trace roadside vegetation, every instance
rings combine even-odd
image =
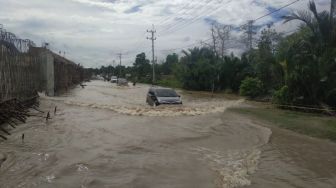
[[[208,91],[218,92],[227,91],[245,96],[252,99],[263,99],[281,105],[313,106],[317,108],[323,107],[331,110],[336,107],[336,19],[327,11],[318,12],[314,1],[309,1],[308,11],[297,11],[283,17],[284,23],[296,20],[300,21],[301,25],[298,30],[291,34],[279,33],[270,26],[264,28],[258,38],[257,43],[239,57],[232,54],[227,54],[227,44],[230,38],[231,26],[214,23],[211,29],[212,39],[208,44],[204,43],[203,47],[197,47],[182,51],[181,57],[174,53],[167,56],[165,61],[156,65],[156,84],[172,87],[180,87],[187,90]],[[96,71],[101,74],[110,69],[116,72],[122,71],[120,75],[124,76],[129,72],[132,76],[131,80],[146,83],[152,83],[152,66],[145,53],[137,54],[133,67],[103,67]]]
[[[289,111],[287,110],[282,110],[265,106],[259,104],[253,106],[259,106],[257,107],[232,108],[228,110],[250,118],[253,120],[259,121],[265,124],[270,126],[274,126],[286,129],[302,134],[308,135],[314,137],[326,139],[336,142],[336,119],[332,117],[327,117],[323,115]]]

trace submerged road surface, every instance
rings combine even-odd
[[[103,187],[128,188],[132,187],[155,188],[194,188],[221,187],[228,188],[246,186],[256,186],[269,185],[281,187],[289,187],[296,184],[287,183],[286,177],[292,178],[288,181],[300,181],[305,173],[286,175],[285,167],[281,166],[279,155],[273,153],[275,147],[268,144],[271,134],[270,129],[258,125],[253,121],[225,111],[229,107],[240,105],[243,100],[231,100],[223,98],[212,98],[203,94],[183,94],[184,106],[160,106],[155,108],[145,105],[145,97],[149,86],[141,85],[135,87],[131,86],[127,88],[118,87],[110,83],[99,81],[92,81],[85,89],[77,88],[60,97],[41,97],[41,109],[52,112],[57,105],[57,111],[48,122],[38,117],[29,119],[28,123],[12,131],[13,134],[8,141],[0,143],[0,153],[4,154],[6,159],[0,167],[0,187]],[[263,179],[267,174],[266,170],[273,164],[279,169],[280,177],[286,179],[278,179],[273,176],[268,177],[270,181]],[[333,187],[333,181],[323,181],[320,185],[324,187]],[[21,140],[21,133],[25,133],[25,141]],[[306,184],[304,182],[300,185],[310,185],[309,179]],[[288,164],[289,168],[294,168],[294,173],[296,168]]]

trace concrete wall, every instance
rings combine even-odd
[[[23,53],[13,54],[9,53],[8,49],[1,45],[0,46],[0,102],[3,101],[13,99],[18,99],[23,100],[28,99],[34,96],[39,92],[44,92],[49,96],[54,96],[59,93],[82,82],[85,78],[84,75],[85,69],[79,65],[44,48],[35,47],[31,47],[27,53]]]
[[[39,53],[39,57],[41,62],[40,72],[41,76],[41,91],[44,91],[47,96],[54,96],[55,94],[54,66],[54,58],[51,52],[47,51],[48,50],[44,50]]]

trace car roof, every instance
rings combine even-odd
[[[160,87],[152,87],[148,90],[150,91],[163,90],[171,90],[176,91],[172,88]]]

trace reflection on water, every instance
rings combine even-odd
[[[258,166],[264,166],[263,152],[271,134],[270,129],[256,125],[253,121],[225,111],[227,107],[239,105],[243,100],[229,100],[222,98],[200,97],[194,94],[188,95],[183,95],[184,105],[180,106],[161,106],[154,108],[145,104],[145,96],[149,86],[139,85],[135,87],[121,88],[106,82],[95,81],[88,84],[85,89],[77,88],[63,96],[50,98],[46,97],[41,97],[41,108],[46,111],[52,111],[56,105],[58,110],[47,123],[39,118],[30,118],[26,124],[12,131],[13,134],[8,141],[0,143],[0,153],[5,154],[6,158],[0,169],[0,177],[1,187],[151,187],[155,188],[166,187],[190,188],[199,187],[224,187],[228,188],[249,185],[253,185],[254,181],[261,182],[258,178]],[[21,141],[21,133],[25,133],[25,141]],[[278,185],[284,182],[279,180]]]

